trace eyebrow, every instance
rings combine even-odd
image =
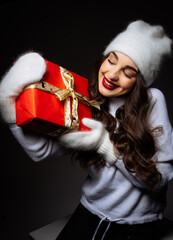
[[[115,52],[111,52],[117,60],[118,60],[118,57],[116,53]]]
[[[137,70],[131,66],[127,65],[128,66],[124,67],[132,70],[137,73],[138,73],[138,70]],[[118,60],[118,57],[116,53],[115,52],[111,52],[117,60]]]
[[[136,69],[132,67],[127,65],[126,68],[127,68],[137,73],[138,73],[138,69],[137,71]]]

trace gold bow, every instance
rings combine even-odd
[[[65,122],[64,126],[68,128],[68,132],[72,130],[76,132],[79,128],[78,109],[78,100],[84,104],[90,107],[94,107],[100,110],[100,106],[102,103],[95,100],[91,100],[87,97],[75,91],[74,90],[74,78],[72,74],[65,69],[61,67],[60,66],[60,71],[64,82],[67,88],[68,89],[60,89],[49,83],[43,80],[37,83],[28,86],[23,90],[27,90],[33,88],[35,88],[56,95],[60,101],[65,101],[64,106],[64,118]],[[70,101],[70,97],[72,97],[72,114],[71,112]]]

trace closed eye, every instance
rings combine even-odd
[[[123,71],[126,77],[127,77],[131,79],[133,76],[129,75],[124,71]]]
[[[131,67],[132,66],[127,66],[127,67],[123,69],[123,71],[126,77],[131,78],[138,76],[137,75],[137,70]]]
[[[114,61],[113,63],[109,58],[108,61],[111,65],[115,65]]]
[[[118,60],[118,59],[117,55],[113,52],[112,51],[109,55],[108,60],[109,63],[113,65],[116,65]]]

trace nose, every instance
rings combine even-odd
[[[114,68],[115,69],[110,70],[108,73],[108,75],[107,75],[110,80],[114,81],[118,81],[119,79],[119,71],[118,70]]]

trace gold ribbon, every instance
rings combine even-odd
[[[78,101],[90,107],[94,107],[100,110],[100,106],[102,103],[95,100],[91,100],[87,97],[75,91],[74,90],[74,78],[72,74],[65,69],[61,67],[60,66],[60,71],[64,82],[67,88],[68,89],[60,89],[49,83],[43,80],[37,83],[33,84],[30,85],[25,88],[24,91],[32,88],[38,89],[55,95],[56,95],[60,101],[65,101],[64,104],[64,126],[69,129],[67,129],[68,132],[74,130],[72,131],[76,131],[79,129],[78,108]],[[71,113],[70,96],[72,99],[72,111]],[[52,133],[51,134],[51,135],[55,135],[57,134]],[[63,132],[67,132],[64,129]],[[56,132],[59,133],[60,131]]]

